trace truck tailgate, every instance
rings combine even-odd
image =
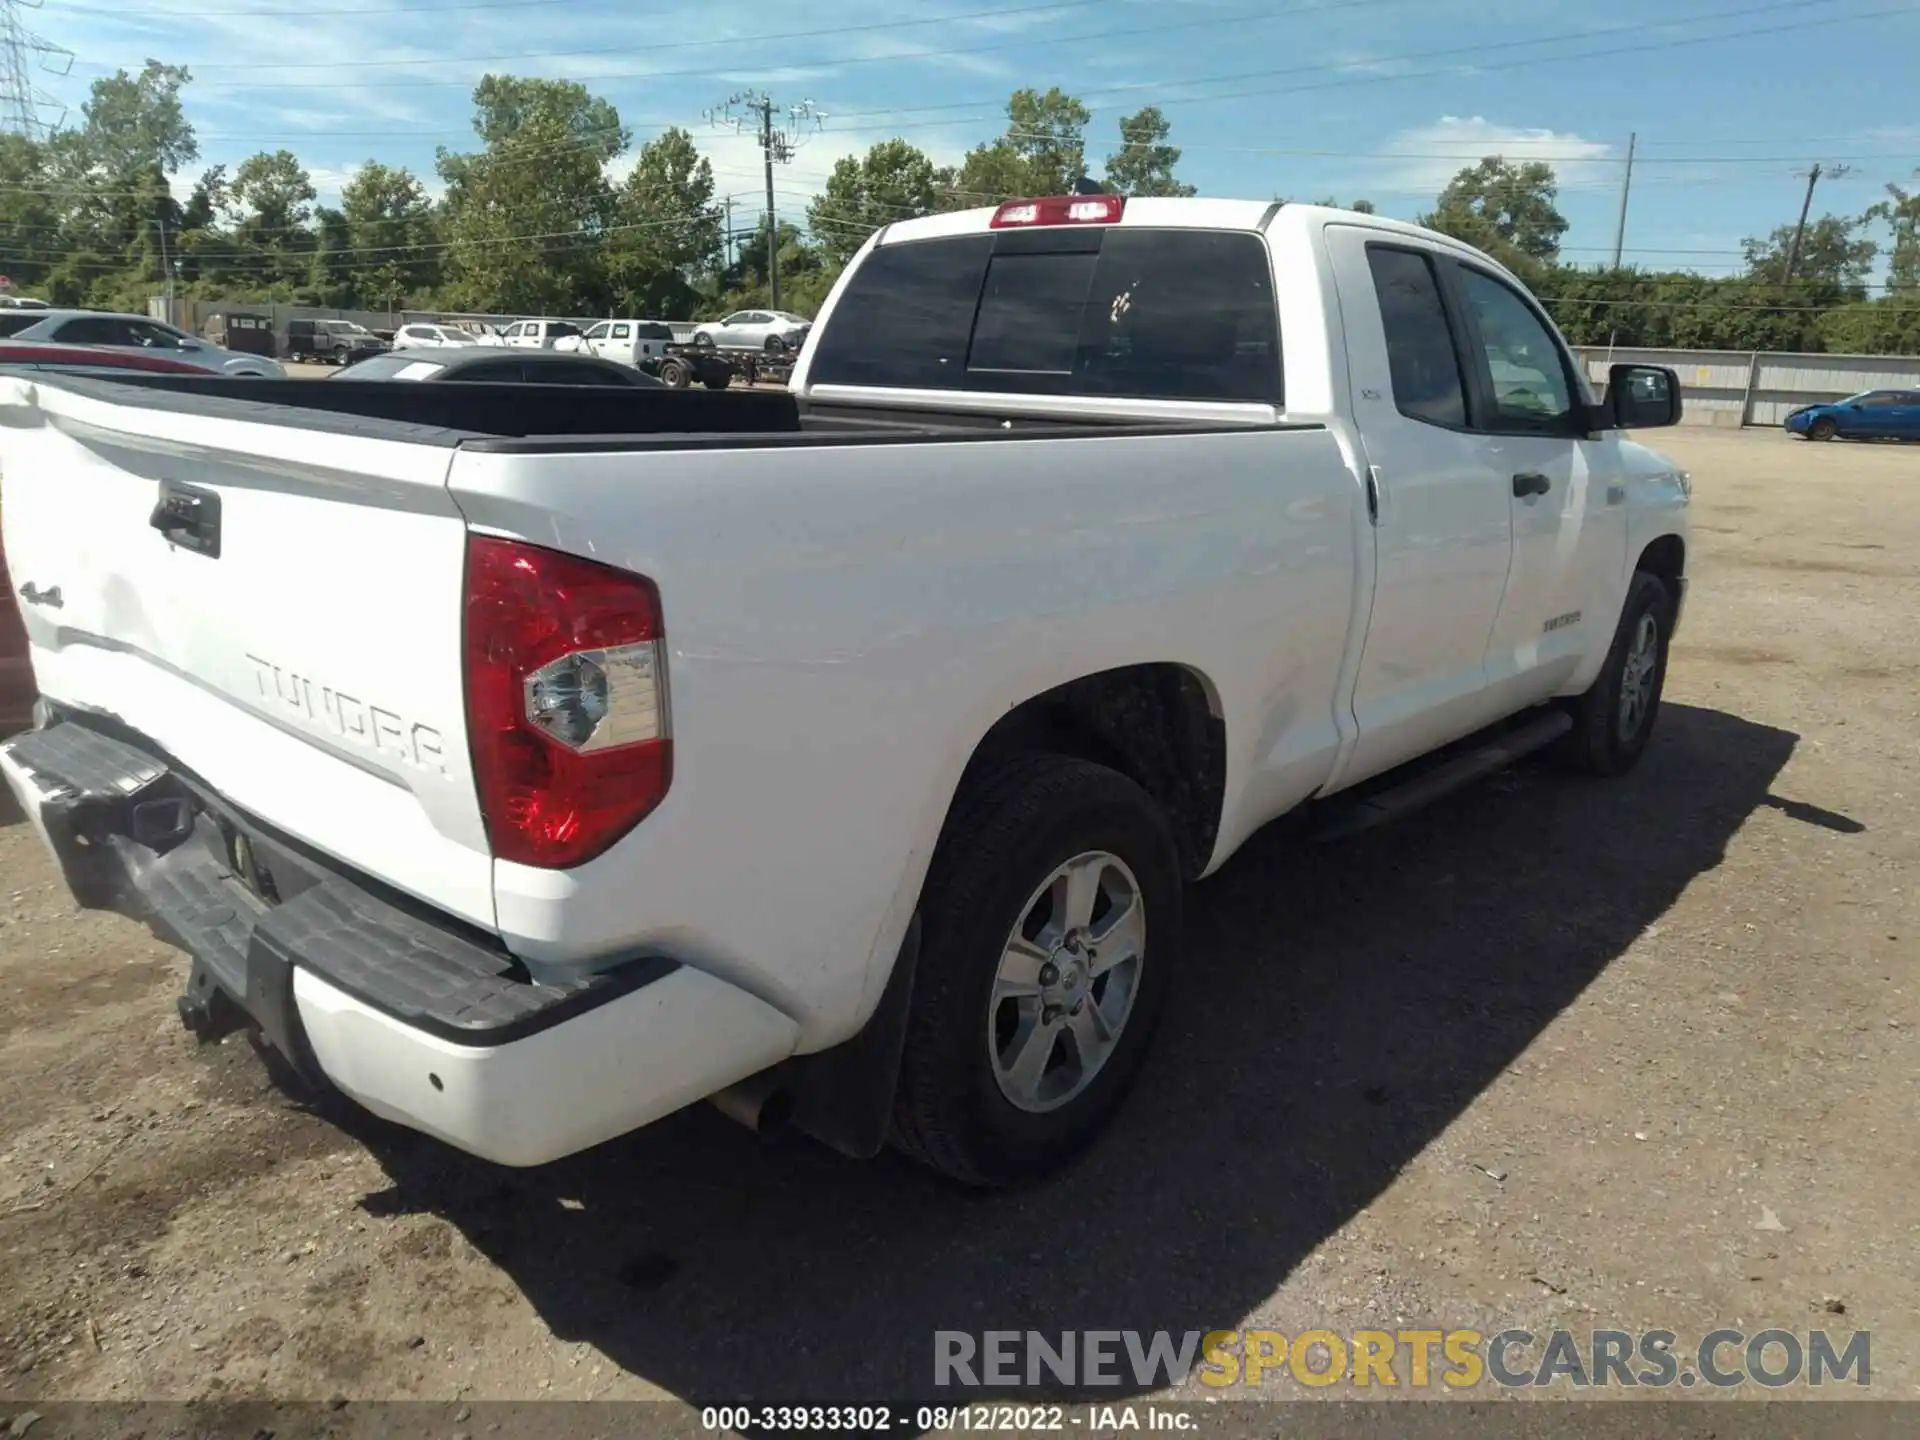
[[[228,415],[143,408],[135,388],[0,378],[0,524],[41,693],[57,704],[105,713],[150,740],[241,809],[348,864],[480,926],[493,927],[491,863],[468,759],[460,649],[466,526],[444,484],[451,448],[336,429],[325,433]]]

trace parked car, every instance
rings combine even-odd
[[[59,369],[68,373],[123,373],[128,370],[196,375],[205,373],[196,367],[160,355],[0,339],[0,375]],[[0,738],[27,727],[36,690],[24,624],[5,561],[4,543],[0,541]],[[4,532],[4,510],[0,507],[0,532]]]
[[[580,337],[582,333],[578,326],[563,320],[524,320],[508,326],[502,334],[503,344],[511,348],[552,349],[563,339]]]
[[[477,343],[476,337],[453,326],[419,322],[412,322],[398,328],[395,333],[393,348],[399,350],[437,349],[459,347],[474,347]]]
[[[285,371],[273,358],[226,349],[191,335],[171,325],[139,315],[75,310],[48,310],[34,323],[12,332],[12,338],[23,341],[103,347],[161,354],[194,368],[233,376],[283,378]]]
[[[790,1123],[856,1156],[884,1142],[967,1184],[998,1184],[1053,1168],[1096,1137],[1135,1080],[1181,971],[1182,891],[1282,815],[1329,835],[1375,823],[1534,750],[1600,776],[1630,771],[1651,743],[1687,579],[1688,477],[1623,432],[1680,419],[1674,371],[1616,364],[1603,403],[1524,284],[1479,250],[1417,226],[1310,205],[1096,195],[899,221],[869,239],[837,281],[784,394],[444,387],[427,426],[375,386],[277,385],[270,403],[161,382],[0,379],[0,445],[16,574],[67,595],[57,624],[30,627],[49,696],[43,728],[0,745],[0,769],[83,904],[138,912],[194,956],[180,1016],[204,1040],[250,1025],[299,1073],[389,1118],[506,1165],[534,1165],[594,1145],[706,1096],[748,1124]],[[1525,384],[1503,399],[1492,362]]]
[[[1855,439],[1920,439],[1920,390],[1885,389],[1862,392],[1840,401],[1800,407],[1785,418],[1784,429],[1805,439],[1823,441],[1836,438]]]
[[[392,348],[366,327],[348,320],[299,318],[287,323],[287,355],[291,360],[347,365],[372,354],[382,353]]]
[[[707,322],[696,327],[691,340],[695,345],[709,345],[717,348],[755,350],[777,353],[800,349],[812,324],[806,318],[789,312],[766,310],[737,311],[717,321]]]
[[[330,380],[452,381],[474,383],[521,383],[659,388],[661,382],[632,368],[593,356],[542,351],[506,354],[483,347],[473,346],[430,353],[400,351],[368,358],[331,376]]]
[[[23,310],[44,311],[50,308],[48,302],[42,299],[13,295],[0,295],[0,310],[18,309]]]

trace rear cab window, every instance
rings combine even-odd
[[[901,242],[876,248],[855,273],[818,338],[809,379],[815,383],[876,387],[1218,402],[1282,403],[1281,355],[1270,262],[1263,237],[1251,232],[1115,226],[1012,231]]]

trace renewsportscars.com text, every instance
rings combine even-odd
[[[933,1381],[940,1387],[972,1388],[1125,1387],[1142,1391],[1194,1382],[1207,1387],[1337,1386],[1459,1390],[1490,1384],[1500,1387],[1718,1388],[1871,1383],[1871,1332],[1797,1332],[1774,1328],[1749,1333],[1729,1327],[1708,1332],[1690,1345],[1668,1330],[1527,1331],[1311,1329],[1291,1335],[1267,1329],[1201,1331],[935,1332]]]

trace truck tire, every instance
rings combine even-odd
[[[894,1105],[892,1141],[906,1155],[966,1185],[989,1188],[1036,1177],[1068,1161],[1102,1131],[1134,1081],[1169,994],[1181,947],[1182,888],[1175,840],[1160,807],[1132,780],[1106,767],[1062,755],[1028,755],[1011,760],[964,791],[930,865],[921,905],[922,945]]]
[[[730,369],[709,375],[702,383],[711,390],[724,390],[730,387],[732,376]]]
[[[1593,775],[1620,776],[1633,768],[1644,752],[1653,731],[1662,694],[1674,614],[1674,600],[1661,578],[1643,571],[1634,574],[1613,643],[1598,677],[1584,694],[1566,703],[1575,726],[1557,745],[1554,756],[1569,768]]]
[[[669,388],[680,389],[688,388],[691,382],[691,377],[687,366],[678,360],[668,359],[661,362],[658,378]]]

